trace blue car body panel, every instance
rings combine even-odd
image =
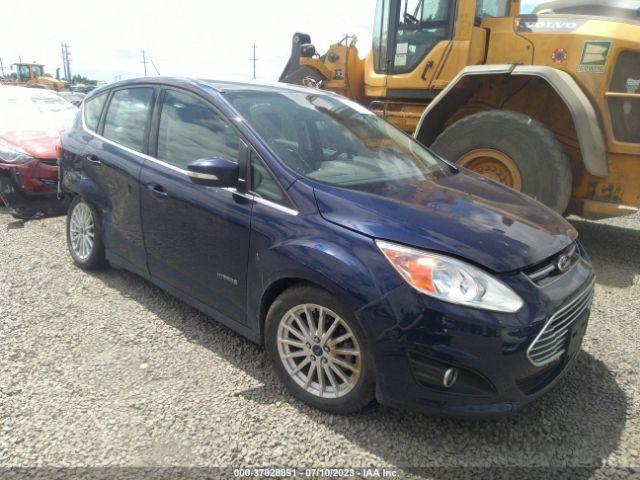
[[[461,415],[501,414],[512,412],[552,387],[575,359],[588,317],[588,309],[572,328],[570,352],[549,368],[539,369],[526,360],[526,350],[551,315],[594,280],[588,256],[576,241],[577,232],[562,218],[536,202],[509,189],[465,171],[395,189],[388,186],[358,191],[323,185],[296,174],[281,162],[267,144],[224,98],[225,88],[275,91],[289,87],[234,84],[158,77],[120,82],[91,93],[85,101],[103,91],[132,84],[186,89],[209,101],[235,125],[247,145],[269,166],[291,203],[279,209],[249,193],[199,185],[180,172],[167,168],[154,158],[152,146],[140,154],[126,150],[85,129],[82,120],[63,137],[62,186],[66,193],[80,195],[99,208],[109,261],[141,275],[256,342],[262,341],[264,317],[274,295],[293,282],[310,282],[329,291],[350,309],[366,334],[365,345],[373,350],[378,400],[387,404],[432,412]],[[421,294],[406,283],[378,249],[374,239],[384,239],[457,257],[491,272],[524,300],[524,305],[516,314],[497,313],[450,304]],[[445,391],[423,385],[416,379],[414,361],[416,355],[465,370],[472,393]],[[522,270],[547,260],[575,242],[580,257],[570,270],[546,285],[537,285]],[[100,167],[87,161],[88,154],[101,159]]]
[[[531,199],[464,169],[458,174],[395,188],[384,186],[368,185],[366,191],[357,191],[322,185],[316,186],[316,196],[321,214],[330,221],[376,238],[386,239],[471,260],[495,272],[513,271],[529,266],[556,253],[571,244],[578,237],[575,229],[558,215]]]

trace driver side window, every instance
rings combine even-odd
[[[171,90],[167,90],[164,97],[160,120],[157,147],[157,158],[181,169],[186,169],[189,164],[201,158],[214,157],[236,162],[240,143],[240,138],[228,121],[215,111],[208,103],[196,96],[188,93]]]

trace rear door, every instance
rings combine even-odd
[[[141,207],[144,235],[150,273],[157,280],[179,290],[237,322],[245,323],[246,283],[252,202],[251,198],[233,190],[199,185],[192,182],[186,174],[188,164],[201,158],[214,157],[237,161],[243,142],[229,121],[205,99],[191,92],[168,88],[161,93],[152,135],[155,161],[146,161],[141,173]]]
[[[105,243],[110,259],[142,274],[146,274],[147,270],[140,214],[140,197],[139,178],[148,147],[147,137],[156,90],[154,86],[137,86],[117,89],[111,92],[106,108],[98,126],[98,131],[89,141],[82,160],[84,172],[98,188],[92,195],[92,201],[99,205],[103,215],[103,231]]]

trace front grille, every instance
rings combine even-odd
[[[569,336],[569,329],[576,320],[589,308],[593,297],[594,289],[594,281],[592,281],[589,286],[568,303],[555,313],[547,322],[527,350],[527,356],[530,362],[535,366],[540,367],[551,363],[561,357],[566,350]]]
[[[546,286],[558,277],[569,271],[580,258],[580,254],[575,243],[573,243],[562,251],[550,258],[525,270],[524,273],[535,283],[540,286]],[[562,262],[560,261],[562,257]]]

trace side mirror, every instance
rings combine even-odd
[[[187,167],[188,175],[194,183],[203,185],[223,188],[228,187],[238,188],[239,168],[238,163],[229,160],[212,157],[210,158],[203,158],[191,163]]]

